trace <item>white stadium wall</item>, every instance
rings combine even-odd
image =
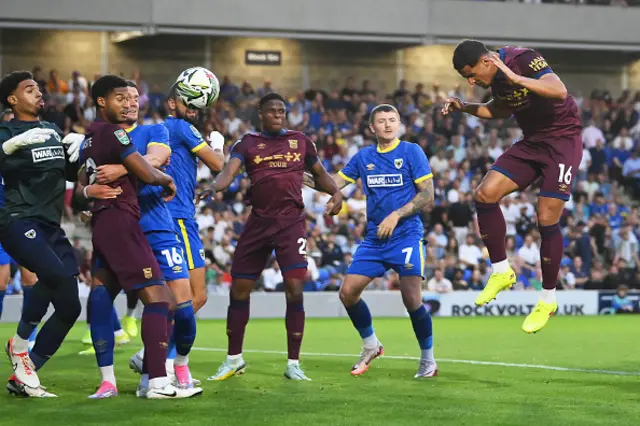
[[[528,314],[534,306],[539,294],[529,291],[513,291],[500,294],[499,299],[484,307],[478,308],[473,304],[478,292],[467,291],[450,293],[442,295],[427,293],[422,294],[424,302],[431,307],[435,316],[447,317],[464,316],[518,316]],[[558,305],[558,315],[596,315],[603,309],[601,305],[611,298],[608,292],[592,291],[562,291],[557,293]],[[319,293],[305,293],[305,310],[307,318],[346,318],[347,314],[335,292],[321,292]],[[395,291],[368,291],[363,295],[374,317],[402,317],[407,315],[399,293]],[[285,311],[285,298],[283,293],[253,293],[251,297],[251,318],[282,318]],[[197,314],[199,319],[226,319],[229,296],[220,294],[210,294],[207,303]],[[19,320],[20,316],[22,301],[20,296],[9,296],[5,300],[2,322],[14,322]],[[121,295],[116,300],[116,307],[120,314],[125,313],[126,299]],[[86,305],[86,298],[82,298],[83,310]],[[85,317],[84,311],[80,319]]]

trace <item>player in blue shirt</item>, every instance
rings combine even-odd
[[[341,188],[360,179],[367,199],[367,229],[365,239],[356,251],[339,294],[353,324],[363,338],[363,349],[359,361],[352,367],[351,375],[358,376],[365,372],[373,359],[383,354],[383,347],[373,331],[371,314],[367,305],[360,297],[363,291],[374,278],[384,275],[388,269],[394,269],[400,276],[400,285],[403,301],[410,316],[421,351],[421,359],[416,378],[437,376],[437,366],[433,356],[432,327],[431,317],[422,302],[421,286],[424,276],[425,252],[423,242],[424,230],[420,214],[425,207],[435,201],[432,174],[427,157],[418,145],[397,139],[400,122],[398,111],[391,105],[383,104],[376,107],[370,115],[370,127],[378,139],[377,146],[369,146],[361,149],[335,178],[337,185]],[[308,176],[305,180],[312,185]]]
[[[193,387],[193,382],[188,367],[188,356],[196,336],[196,325],[193,299],[188,268],[184,252],[174,229],[173,220],[163,196],[163,187],[149,185],[139,182],[138,193],[138,201],[140,209],[140,225],[152,249],[160,267],[164,278],[176,298],[175,322],[172,340],[176,352],[168,363],[168,371],[174,370],[178,386]],[[169,132],[163,124],[137,126],[139,92],[134,83],[129,83],[128,93],[130,98],[128,116],[131,127],[125,129],[138,152],[155,168],[160,168],[168,162],[172,152],[169,142]],[[128,173],[123,165],[105,165],[99,167],[96,176],[96,184],[109,184]],[[141,351],[131,358],[130,367],[143,375],[137,392],[138,396],[143,396],[148,386],[148,375],[143,373],[142,361],[145,353]],[[102,393],[99,389],[94,397],[99,398],[110,396],[109,389],[104,389]],[[114,357],[111,352],[110,362]],[[88,193],[92,190],[89,184]],[[114,376],[108,379],[115,380]]]
[[[166,119],[164,124],[169,132],[170,144],[172,151],[167,173],[174,178],[178,189],[176,197],[168,204],[169,210],[173,218],[175,229],[186,257],[192,287],[194,308],[196,312],[206,303],[207,297],[205,281],[205,264],[204,249],[198,231],[198,226],[195,220],[195,192],[197,185],[196,177],[198,160],[202,161],[212,172],[220,172],[224,165],[224,158],[222,152],[223,140],[212,141],[212,146],[208,145],[199,132],[189,121],[189,117],[194,111],[188,108],[177,93],[174,85],[169,92],[168,104],[171,114]]]

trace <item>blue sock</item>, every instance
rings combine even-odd
[[[113,330],[114,332],[122,329],[118,315],[115,309],[115,307],[113,307],[112,310],[112,320]]]
[[[0,320],[2,316],[2,315],[4,299],[6,292],[5,290],[0,290]]]
[[[360,299],[357,303],[350,307],[346,308],[348,314],[354,326],[358,331],[361,337],[364,339],[374,334],[374,331],[372,325],[372,319],[370,311],[364,300]]]
[[[99,367],[113,366],[115,340],[112,320],[113,304],[111,297],[107,289],[101,285],[92,290],[89,299],[91,306],[91,311],[90,326],[93,343],[96,353],[97,362]]]
[[[433,348],[432,325],[432,320],[430,315],[424,305],[421,305],[417,310],[409,313],[412,322],[413,328],[421,350],[429,350]]]
[[[168,318],[168,322],[170,325],[168,336],[168,343],[167,360],[174,360],[177,353],[176,349],[176,345],[174,337],[174,319],[175,313],[169,310]]]
[[[182,356],[188,355],[194,343],[196,335],[196,320],[192,302],[191,300],[178,305],[175,312],[175,322],[172,339],[171,340],[177,353]]]

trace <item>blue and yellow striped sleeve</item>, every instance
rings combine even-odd
[[[147,147],[154,146],[163,146],[167,148],[171,151],[170,142],[170,138],[168,130],[163,124],[157,124],[152,126],[149,132],[149,139],[151,142],[147,143]]]
[[[355,183],[360,176],[358,165],[358,162],[360,154],[358,151],[350,160],[347,164],[342,170],[338,172],[338,175],[346,181],[350,183]]]
[[[426,155],[419,145],[415,144],[411,146],[413,152],[410,152],[410,156],[409,161],[411,172],[411,176],[414,183],[418,184],[432,178],[433,176],[428,159]]]

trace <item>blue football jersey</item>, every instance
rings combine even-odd
[[[195,196],[197,168],[197,157],[195,153],[207,145],[207,144],[197,129],[185,120],[169,116],[164,123],[169,132],[170,145],[172,152],[170,163],[167,169],[167,173],[172,176],[177,187],[177,195],[172,201],[168,203],[169,210],[173,218],[192,219],[195,217],[195,206],[194,202]]]
[[[377,227],[389,214],[410,202],[417,194],[416,184],[433,177],[428,160],[422,149],[416,144],[398,140],[389,149],[382,151],[376,146],[369,146],[357,152],[339,174],[348,182],[353,183],[358,179],[362,180],[363,188],[367,201],[367,239],[380,242],[377,237]],[[410,234],[423,235],[423,225],[419,213],[400,220],[392,235],[391,240],[402,238]]]
[[[159,186],[152,186],[139,182],[138,187],[138,200],[141,217],[139,223],[144,233],[155,231],[166,231],[173,232],[173,223],[171,215],[163,198],[163,188]],[[169,147],[169,134],[166,128],[161,124],[151,125],[135,126],[127,130],[129,136],[138,152],[143,156],[147,154],[147,147],[155,144],[164,145]]]

